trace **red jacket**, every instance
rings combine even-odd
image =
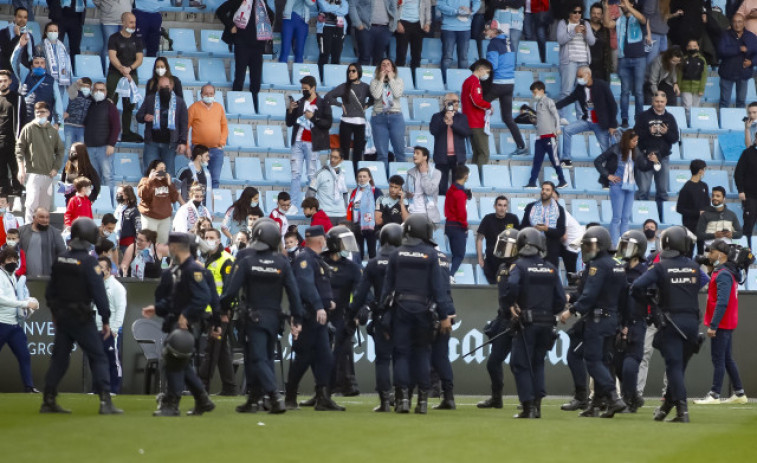
[[[332,224],[330,219],[327,215],[323,210],[319,210],[311,217],[311,227],[314,226],[321,225],[326,233],[332,228]]]
[[[531,12],[534,13],[544,12],[549,11],[550,7],[550,0],[531,0]]]
[[[467,196],[465,192],[457,183],[453,183],[447,190],[445,204],[445,216],[447,223],[452,222],[458,222],[466,229],[468,228],[467,217]]]
[[[84,217],[93,218],[92,208],[92,204],[89,198],[80,196],[77,193],[69,202],[64,217],[64,225],[67,227],[71,226],[72,222],[79,217]]]
[[[462,112],[467,116],[470,129],[483,129],[485,125],[485,111],[491,108],[491,104],[483,99],[482,88],[478,77],[472,75],[464,81],[462,88],[461,95]]]

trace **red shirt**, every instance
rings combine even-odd
[[[77,194],[69,201],[64,217],[64,225],[67,227],[71,226],[72,222],[79,217],[86,217],[93,218],[91,202],[87,197],[80,196]]]
[[[470,128],[475,129],[483,129],[485,125],[485,111],[491,108],[491,104],[483,99],[482,88],[478,77],[472,75],[464,81],[462,88],[461,95],[462,112],[467,116]]]
[[[319,210],[311,217],[311,227],[314,226],[321,225],[326,233],[332,228],[332,224],[330,219],[327,215],[323,210]]]
[[[457,183],[453,183],[447,190],[445,204],[445,216],[447,223],[452,222],[459,222],[464,228],[468,229],[467,216],[467,196],[465,192]]]

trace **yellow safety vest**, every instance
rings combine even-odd
[[[227,261],[234,261],[234,257],[229,253],[225,251],[222,251],[221,256],[215,261],[208,265],[207,269],[212,273],[219,297],[223,291],[223,278],[222,269]],[[227,275],[231,270],[231,266],[227,266],[226,270]],[[207,306],[206,312],[212,312],[211,306]]]

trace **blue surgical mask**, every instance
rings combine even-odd
[[[90,96],[91,92],[91,88],[87,87],[83,87],[85,88],[81,88],[80,90],[83,96],[86,97]]]
[[[348,259],[351,257],[351,252],[349,251],[340,251],[340,256],[345,258]]]
[[[579,85],[585,86],[587,83],[587,81],[583,78],[577,78],[576,80],[576,84]]]
[[[36,67],[32,69],[32,74],[35,76],[42,76],[46,73],[45,68],[42,68]]]
[[[5,207],[1,207],[3,208],[0,208],[0,214],[4,214],[6,212],[6,208]]]
[[[371,184],[367,183],[361,183],[357,185],[361,188],[365,188],[369,186]]]
[[[203,168],[207,168],[208,166],[208,162],[201,162],[201,165]]]
[[[215,100],[215,98],[210,96],[204,96],[203,95],[202,100],[205,104],[212,104]]]
[[[259,203],[258,201],[251,201],[250,206],[253,207],[258,207]]]
[[[36,117],[36,121],[39,125],[43,125],[47,123],[48,118],[46,117],[38,117],[37,119]]]
[[[58,38],[59,33],[57,32],[48,32],[46,35],[47,39],[51,42],[56,42]]]

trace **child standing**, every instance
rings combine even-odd
[[[525,188],[537,188],[536,182],[546,153],[558,176],[559,183],[556,188],[565,188],[568,184],[565,179],[561,166],[556,154],[557,137],[561,132],[559,123],[560,118],[553,100],[546,95],[544,82],[536,81],[529,87],[533,95],[536,118],[537,139],[535,143],[535,150],[531,176]]]
[[[686,52],[678,69],[678,80],[680,88],[682,104],[685,110],[687,120],[690,124],[690,115],[691,107],[698,107],[706,87],[708,70],[705,58],[701,55],[698,42],[695,40],[690,40],[687,45]]]
[[[76,190],[76,194],[69,202],[64,215],[64,224],[66,228],[70,228],[73,221],[80,217],[86,217],[93,218],[92,208],[92,204],[89,198],[92,186],[91,181],[85,177],[78,177],[74,182],[74,186]]]
[[[90,105],[93,101],[91,94],[92,80],[86,76],[77,80],[74,86],[78,87],[78,91],[76,97],[70,99],[67,108],[63,115],[64,119],[65,152],[67,157],[72,145],[77,142],[84,142],[84,122]]]

